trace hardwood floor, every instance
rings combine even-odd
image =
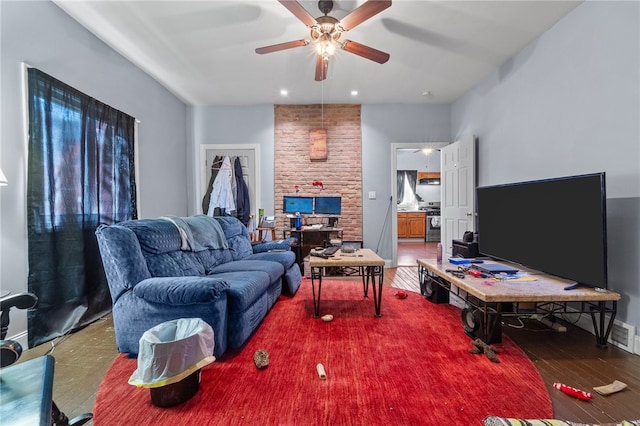
[[[606,423],[615,421],[640,419],[640,357],[612,346],[606,349],[597,349],[593,335],[569,324],[567,332],[559,333],[544,327],[536,321],[524,320],[521,328],[515,328],[521,325],[516,319],[507,319],[502,330],[524,350],[536,366],[549,391],[556,418],[577,422]],[[49,343],[25,351],[19,362],[40,356],[55,348],[52,353],[56,360],[54,390],[54,399],[62,411],[72,418],[82,413],[92,411],[98,386],[116,355],[113,321],[110,315],[69,336],[57,339]],[[410,266],[385,269],[384,284],[419,293],[416,259],[420,257],[435,257],[435,243],[412,243],[399,245],[399,257]],[[594,387],[610,383],[617,379],[627,384],[627,389],[606,397],[595,394],[593,401],[585,402],[570,397],[553,388],[553,383],[558,382],[589,391]]]
[[[436,250],[437,242],[409,241],[398,243],[398,251],[397,266],[416,266],[416,259],[421,258],[436,258]]]

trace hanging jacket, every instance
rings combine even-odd
[[[224,157],[219,156],[215,156],[212,163],[211,168],[211,174],[205,194],[202,201],[202,206],[203,214],[207,215],[208,213],[209,206],[211,195],[213,188],[213,184],[218,173],[221,164]]]
[[[211,194],[207,215],[214,216],[216,207],[221,210],[221,215],[235,215],[236,208],[232,192],[232,168],[230,162],[229,157],[224,157],[222,164],[213,184]]]
[[[250,202],[249,191],[243,176],[242,165],[239,157],[236,157],[234,161],[234,166],[236,186],[236,217],[245,225],[249,224],[250,212]]]

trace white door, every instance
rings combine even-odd
[[[475,198],[476,176],[476,137],[470,136],[444,147],[441,152],[441,240],[443,247],[443,258],[452,257],[452,239],[461,239],[465,231],[475,231]]]
[[[257,217],[257,208],[259,189],[259,165],[257,161],[259,157],[259,146],[253,145],[202,145],[200,157],[200,187],[198,203],[198,212],[202,214],[202,200],[206,193],[211,190],[209,183],[211,175],[211,166],[215,157],[220,156],[239,157],[242,167],[244,179],[248,187],[250,198],[250,209],[252,217]]]

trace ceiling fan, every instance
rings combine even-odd
[[[364,3],[340,20],[328,15],[333,8],[333,1],[327,0],[318,1],[318,7],[324,15],[314,19],[297,0],[277,0],[310,29],[310,39],[304,39],[267,46],[255,49],[257,54],[265,54],[311,44],[315,45],[317,53],[316,58],[315,81],[326,80],[329,58],[338,47],[346,51],[381,64],[389,60],[389,54],[350,40],[338,41],[341,35],[391,6],[391,0],[369,0]]]

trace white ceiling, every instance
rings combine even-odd
[[[349,39],[389,53],[391,59],[385,64],[379,64],[341,50],[330,62],[328,77],[323,83],[314,81],[315,60],[312,46],[306,46],[264,55],[255,54],[255,48],[309,37],[309,29],[276,0],[234,1],[211,0],[205,1],[108,1],[52,0],[60,7],[90,31],[153,77],[187,104],[207,105],[350,103],[366,104],[383,103],[451,103],[576,7],[582,1],[460,1],[394,0],[390,7],[343,35],[341,39]],[[331,15],[340,20],[364,1],[337,0]],[[322,16],[315,1],[302,0],[301,4],[314,17]],[[279,93],[282,89],[289,90],[285,98]],[[352,90],[358,90],[356,98],[350,94]]]

